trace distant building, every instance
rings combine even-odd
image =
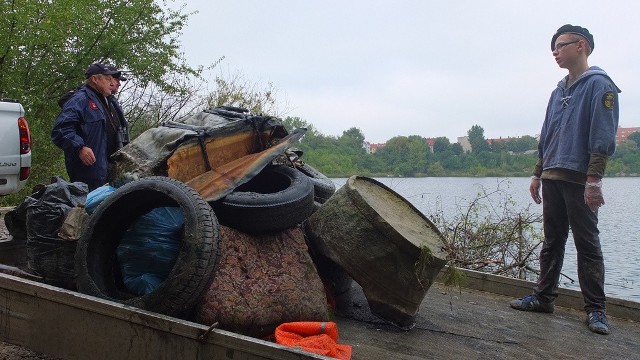
[[[369,154],[371,153],[370,143],[367,141],[363,141],[363,148],[364,148],[366,153]]]
[[[427,145],[428,146],[431,153],[434,153],[434,150],[435,138],[424,138],[425,141]]]
[[[640,131],[640,127],[634,127],[630,128],[618,128],[617,131],[616,138],[616,142],[619,143],[627,140],[628,136],[635,132],[636,132]]]
[[[385,147],[386,143],[370,143],[364,140],[363,147],[368,154],[374,154],[381,148]],[[618,128],[617,140],[618,142],[626,140],[627,136],[636,131],[640,131],[639,127],[633,128]],[[472,152],[472,147],[467,136],[457,137],[457,142],[462,148],[463,152],[468,153]],[[503,137],[488,139],[485,141],[490,145],[515,140],[521,138],[518,136],[516,137]],[[431,153],[433,154],[436,138],[423,138]],[[534,138],[539,141],[540,134],[536,134]],[[538,150],[531,150],[524,153],[534,153]]]
[[[520,137],[509,137],[503,138],[502,137],[498,138],[486,139],[486,140],[489,145],[493,145],[493,144],[506,142],[512,140],[518,139]]]
[[[375,153],[380,149],[385,147],[386,143],[378,143],[376,144],[372,144],[370,145],[371,149],[371,153]]]
[[[465,153],[473,151],[467,135],[463,137],[458,137],[457,139],[457,143],[461,145],[462,148]]]
[[[367,154],[371,154],[376,153],[379,149],[384,147],[386,145],[385,143],[381,143],[373,144],[366,141],[364,143],[363,141],[363,146]]]

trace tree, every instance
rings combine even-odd
[[[276,103],[276,98],[277,92],[272,83],[269,83],[265,86],[246,80],[241,74],[236,74],[228,80],[218,76],[215,80],[216,87],[214,91],[207,96],[207,107],[212,108],[218,106],[232,106],[244,108],[255,114],[268,114],[274,116],[280,116]]]
[[[640,149],[640,131],[635,131],[629,135],[627,139],[632,141],[635,142],[637,148]]]
[[[538,141],[533,137],[528,135],[524,135],[524,136],[506,141],[505,146],[506,144],[506,149],[513,152],[520,153],[524,152],[528,150],[533,150],[537,149]]]
[[[451,149],[451,145],[449,139],[446,137],[438,137],[434,139],[434,143],[433,148],[434,153],[442,153],[447,151]]]
[[[306,145],[313,144],[315,145],[317,143],[317,139],[323,135],[316,129],[314,125],[309,123],[303,119],[299,117],[286,117],[282,122],[283,126],[290,132],[296,129],[301,128],[305,128],[306,130],[305,134],[299,143]]]
[[[387,173],[392,173],[398,166],[406,161],[406,155],[409,149],[409,139],[405,136],[395,136],[387,141],[385,146],[376,152],[374,155],[378,157],[384,165],[387,170]]]
[[[301,118],[299,117],[286,117],[282,122],[282,123],[289,132],[293,131],[294,129],[301,128],[306,128],[308,134],[309,130],[309,129],[313,129],[313,125],[310,124]]]
[[[0,59],[0,96],[19,99],[25,108],[32,132],[33,146],[33,156],[31,184],[48,182],[52,175],[65,174],[62,153],[50,142],[50,133],[53,122],[60,110],[56,102],[57,98],[68,90],[77,87],[84,79],[84,70],[94,61],[106,62],[128,71],[132,79],[124,85],[130,89],[136,87],[142,96],[149,93],[182,94],[188,84],[172,81],[178,74],[181,78],[198,77],[202,69],[194,69],[186,65],[179,52],[178,37],[189,16],[180,11],[163,8],[154,0],[116,0],[100,1],[78,0],[62,0],[58,1],[0,1]],[[163,108],[140,100],[136,106],[140,109],[151,109],[161,113]],[[141,118],[150,118],[149,112],[139,111]],[[122,102],[125,109],[135,107]]]
[[[617,146],[615,152],[607,164],[606,173],[609,176],[623,176],[627,174],[632,174],[636,175],[640,173],[640,152],[634,140],[620,142]]]
[[[446,173],[446,171],[440,162],[435,162],[430,165],[427,171],[428,176],[436,177],[437,176],[444,176]]]
[[[455,143],[451,145],[451,149],[455,155],[459,155],[463,154],[464,151],[462,147],[463,146],[458,143]]]
[[[380,157],[390,171],[388,172],[406,176],[414,176],[426,173],[427,169],[427,154],[430,154],[423,136],[413,135],[408,137],[404,136],[397,136],[387,141],[386,146],[373,155]]]
[[[478,153],[489,151],[490,149],[489,145],[486,140],[484,134],[484,129],[478,125],[473,125],[468,132],[468,138],[472,148],[473,153],[480,154]]]
[[[502,140],[498,141],[492,141],[490,145],[489,146],[490,151],[492,152],[499,153],[507,150],[507,144],[512,141],[506,140]]]
[[[340,143],[349,148],[358,152],[364,152],[363,148],[363,144],[365,139],[365,137],[361,130],[355,127],[353,127],[343,132],[342,136],[339,139]]]

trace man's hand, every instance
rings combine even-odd
[[[590,209],[595,212],[599,207],[605,204],[602,192],[602,182],[599,178],[595,181],[587,180],[585,187],[584,198],[585,204],[587,204]]]
[[[81,161],[84,165],[89,166],[95,163],[96,159],[92,149],[86,146],[83,146],[79,151],[78,156]]]
[[[532,176],[531,178],[530,189],[530,193],[532,198],[536,204],[540,204],[542,201],[540,194],[541,182],[540,178],[536,176]]]

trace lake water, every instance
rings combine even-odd
[[[605,292],[609,296],[640,302],[640,190],[640,178],[604,178],[603,183],[603,192],[606,204],[599,211],[599,224],[600,236],[605,262]],[[516,203],[515,207],[523,209],[530,205],[530,213],[542,214],[542,206],[534,203],[529,194],[530,178],[438,178],[375,178],[408,200],[427,217],[431,217],[439,206],[447,219],[451,219],[458,214],[460,208],[465,208],[484,188],[488,193],[499,188],[505,190]],[[571,235],[567,242],[563,271],[566,277],[561,277],[561,287],[579,290],[576,266],[576,252]],[[346,178],[332,178],[338,189],[346,183]]]

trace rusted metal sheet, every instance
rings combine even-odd
[[[109,181],[115,183],[148,176],[169,176],[184,182],[208,170],[204,160],[220,165],[248,154],[264,150],[272,140],[285,137],[287,132],[279,119],[268,116],[259,116],[243,113],[237,113],[216,108],[203,111],[191,116],[174,121],[167,121],[160,126],[148,129],[110,157]],[[174,152],[180,153],[173,158]]]
[[[169,359],[219,359],[252,360],[277,359],[282,360],[325,359],[329,358],[278,345],[273,343],[217,329],[210,329],[206,326],[142,310],[136,308],[0,273],[0,340],[52,356],[67,359],[129,359],[146,360]]]
[[[245,131],[233,134],[204,140],[204,152],[199,144],[189,143],[177,149],[167,161],[167,172],[169,177],[186,182],[208,171],[207,166],[207,161],[213,169],[232,161],[260,150],[260,144],[267,142],[267,133],[263,134],[261,141],[258,137],[258,134],[254,131]]]
[[[257,174],[272,161],[278,156],[282,154],[302,137],[306,131],[305,129],[296,129],[281,140],[278,144],[260,152],[247,155],[206,172],[186,182],[190,186],[200,193],[203,198],[209,202],[217,200],[225,196],[238,186],[245,183]]]

